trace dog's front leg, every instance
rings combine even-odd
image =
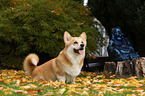
[[[67,74],[66,77],[67,81],[70,83],[74,84],[75,82],[75,80],[76,76],[72,76]]]
[[[58,81],[63,81],[61,82],[65,83],[65,79],[66,81],[65,76],[66,75],[62,76],[58,75],[57,76]]]
[[[73,83],[74,85],[75,81],[76,76],[72,76],[71,81],[72,85]]]

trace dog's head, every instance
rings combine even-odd
[[[84,32],[78,37],[73,37],[67,32],[64,33],[64,38],[65,46],[70,53],[81,54],[85,54],[86,40],[86,33]]]

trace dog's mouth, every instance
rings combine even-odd
[[[81,49],[74,49],[74,52],[78,54],[84,54],[85,52],[84,48],[79,48]]]

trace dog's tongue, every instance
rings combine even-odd
[[[84,50],[80,50],[78,51],[80,54],[84,54]]]

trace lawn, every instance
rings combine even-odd
[[[50,96],[48,95],[54,96],[52,95],[59,96],[71,96],[69,95],[76,96],[145,96],[145,78],[142,78],[140,79],[135,76],[130,77],[126,78],[116,78],[116,76],[114,75],[112,75],[106,78],[105,77],[103,73],[84,72],[84,71],[80,73],[80,74],[76,79],[76,84],[64,83],[56,81],[55,82],[49,81],[48,82],[44,80],[39,81],[35,80],[31,80],[31,77],[21,70],[18,71],[14,70],[0,70],[0,96],[17,96],[22,95],[20,96],[31,95],[39,95]]]

